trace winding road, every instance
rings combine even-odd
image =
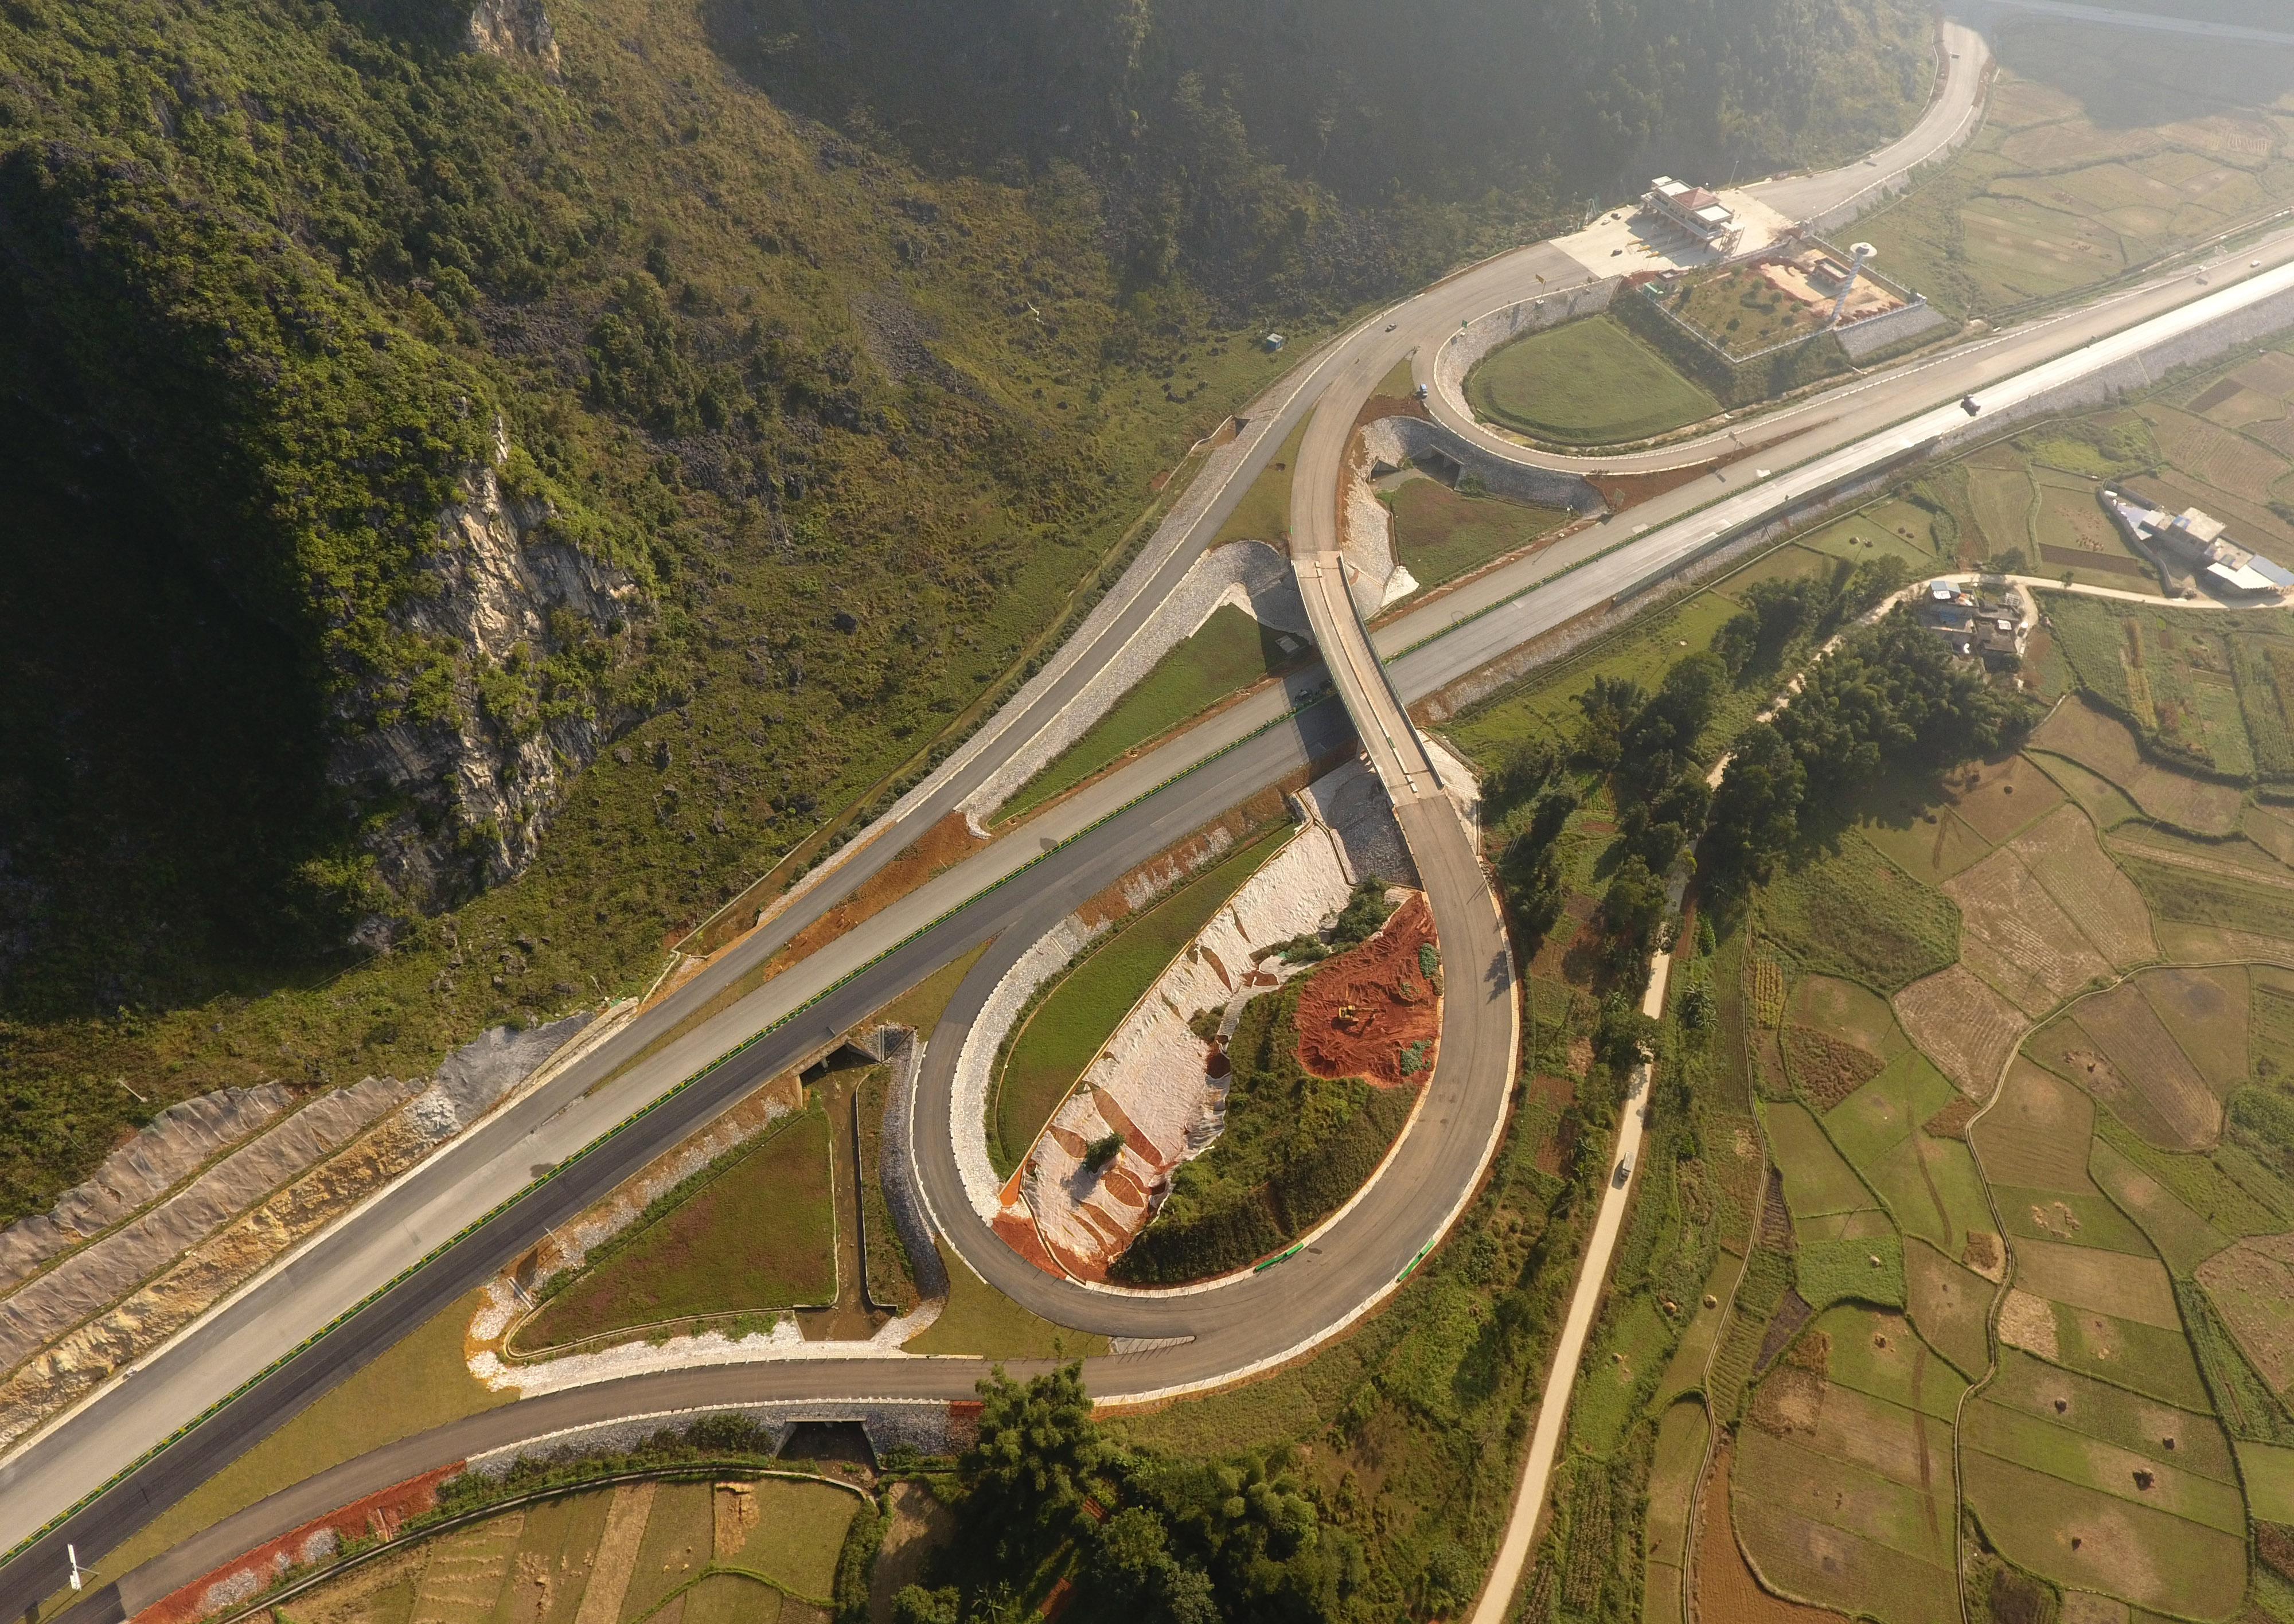
[[[2200,287],[2181,272],[2094,308],[1855,383],[1794,409],[1765,469],[1681,487],[1366,632],[1346,593],[1337,540],[1340,464],[1360,405],[1401,359],[1428,381],[1442,345],[1466,322],[1533,295],[1551,245],[1535,245],[1456,275],[1332,341],[1253,409],[1251,445],[1190,524],[1134,566],[1099,617],[958,754],[750,937],[547,1084],[517,1099],[11,1452],[0,1467],[0,1608],[20,1614],[61,1583],[67,1539],[96,1560],[300,1408],[763,1080],[801,1061],[933,970],[989,941],[925,1049],[914,1148],[928,1199],[951,1246],[991,1284],[1062,1324],[1167,1344],[1090,1361],[1087,1380],[1103,1400],[1201,1389],[1294,1357],[1371,1309],[1465,1206],[1501,1130],[1516,1043],[1512,964],[1480,864],[1403,708],[1578,615],[1630,597],[1721,545],[1965,426],[1954,402],[1973,388],[2007,406],[2294,288],[2294,232],[2242,252],[2235,285]],[[1420,866],[1452,973],[1437,1065],[1412,1126],[1372,1187],[1290,1262],[1209,1290],[1127,1295],[1055,1279],[1010,1254],[968,1208],[954,1165],[948,1081],[962,1032],[1005,967],[1077,904],[1248,796],[1354,738],[1363,742]],[[1200,555],[1294,425],[1312,415],[1294,478],[1293,556],[1326,662],[1229,707],[1060,802],[719,1011],[707,1006],[975,790],[1119,653]],[[274,1533],[437,1465],[596,1420],[767,1401],[966,1397],[985,1369],[980,1360],[877,1356],[736,1363],[600,1382],[486,1411],[320,1473],[108,1585],[67,1615],[76,1624],[123,1616]],[[1802,215],[1838,205],[1922,154],[1900,142],[1875,164],[1786,182]],[[1948,56],[1936,107],[1915,135],[1940,152],[1974,104],[1981,45]],[[1467,425],[1444,424],[1495,456],[1533,458]]]

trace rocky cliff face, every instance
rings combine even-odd
[[[552,28],[540,0],[478,0],[470,15],[466,39],[469,49],[505,58],[522,56],[533,58],[554,79],[560,67],[560,53]]]
[[[571,777],[593,759],[618,720],[602,691],[604,675],[630,655],[630,621],[644,601],[630,577],[552,534],[549,504],[507,491],[500,477],[510,449],[498,429],[496,462],[467,470],[463,499],[438,515],[437,548],[422,564],[427,591],[411,594],[395,623],[427,652],[429,662],[403,694],[371,686],[346,695],[328,775],[370,809],[362,841],[377,858],[381,881],[406,905],[427,911],[517,874],[536,853],[542,828]],[[393,930],[386,914],[374,914],[359,926],[359,939],[378,946]]]

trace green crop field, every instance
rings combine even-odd
[[[1786,1102],[1761,1105],[1761,1113],[1777,1165],[1784,1174],[1786,1198],[1795,1220],[1872,1209],[1875,1204],[1869,1191],[1829,1141],[1815,1117],[1801,1104]]]
[[[654,1216],[610,1242],[588,1266],[567,1277],[516,1335],[518,1348],[532,1352],[622,1329],[702,1316],[727,1316],[830,1303],[836,1294],[829,1124],[817,1106],[784,1119],[761,1141],[733,1154],[657,1202]]]
[[[989,1103],[989,1148],[999,1174],[1010,1174],[1086,1066],[1163,970],[1257,868],[1285,843],[1291,832],[1287,824],[1234,851],[1089,950],[1037,1004],[1005,1055]]]
[[[1224,604],[1193,633],[1175,646],[1096,723],[996,810],[998,824],[1018,818],[1236,693],[1312,655],[1312,644],[1303,636],[1279,632],[1258,623],[1237,606]]]
[[[1765,921],[1801,964],[1812,970],[1843,976],[1891,994],[1953,962],[1957,951],[1959,912],[1949,899],[1907,877],[1857,832],[1841,835],[1834,849],[1784,872],[1766,894]]]
[[[1711,417],[1720,411],[1720,404],[1607,314],[1597,314],[1527,335],[1492,353],[1468,376],[1467,398],[1479,415],[1538,438],[1572,445],[1598,446],[1638,441]]]
[[[1802,1241],[1795,1256],[1796,1287],[1804,1300],[1819,1309],[1842,1302],[1859,1302],[1879,1306],[1904,1306],[1906,1300],[1905,1248],[1897,1235],[1890,1234]]]
[[[1523,548],[1569,521],[1570,512],[1483,496],[1462,494],[1430,478],[1411,478],[1401,483],[1385,499],[1394,516],[1392,533],[1397,560],[1424,589],[1437,586]]]

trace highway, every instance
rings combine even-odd
[[[88,1555],[109,1548],[282,1418],[744,1092],[980,941],[997,939],[949,1010],[952,1021],[986,995],[984,978],[1070,906],[1256,790],[1348,738],[1338,704],[1298,708],[1322,680],[1311,671],[1224,711],[1056,806],[709,1019],[679,1030],[702,1005],[957,801],[1060,707],[1151,613],[1301,414],[1343,427],[1391,363],[1519,293],[1538,249],[1470,271],[1354,329],[1275,392],[1263,434],[1183,538],[1145,566],[1094,637],[1080,641],[826,881],[564,1076],[496,1115],[14,1451],[0,1467],[0,1542],[16,1543],[362,1298],[514,1195],[515,1203],[64,1523],[0,1570],[0,1600],[19,1610],[54,1588],[66,1538]],[[1474,855],[1444,798],[1406,793],[1396,808],[1431,889],[1454,892],[1436,912],[1456,974],[1428,1102],[1387,1177],[1314,1249],[1262,1277],[1263,1288],[1133,1298],[1053,1280],[969,1232],[935,1163],[952,1139],[940,1068],[955,1060],[946,1034],[928,1048],[916,1153],[951,1244],[1005,1287],[1083,1329],[1193,1338],[1183,1346],[1094,1362],[1094,1393],[1122,1397],[1199,1385],[1285,1355],[1364,1312],[1462,1206],[1502,1116],[1507,1056],[1491,1037],[1511,975]],[[1726,537],[1950,424],[1871,432],[1965,391],[1964,374],[1940,366],[1909,375],[1893,394],[1864,379],[1821,457],[1742,490],[1726,481],[1677,491],[1609,526],[1597,527],[1379,629],[1395,694],[1388,696],[1324,597],[1340,692],[1390,740],[1380,777],[1410,792],[1423,755],[1392,700],[1415,700],[1584,610],[1634,590]],[[765,1397],[962,1396],[980,1374],[976,1361],[882,1359],[758,1363],[612,1382],[513,1405],[319,1475],[264,1514],[328,1508],[427,1464],[585,1419]],[[605,1132],[766,1027],[770,1035],[600,1145]],[[2031,362],[2008,336],[1967,364],[2009,372]],[[254,1525],[240,1520],[172,1560],[183,1569]],[[1337,500],[1334,460],[1299,487],[1307,503]],[[2240,290],[2153,289],[2166,307]],[[1466,964],[1478,965],[1485,997],[1460,996]],[[595,1146],[560,1174],[533,1185],[536,1173]],[[1845,195],[1868,183],[1852,170],[1833,183]]]

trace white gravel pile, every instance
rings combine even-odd
[[[1310,824],[1255,873],[1156,981],[1109,1041],[1030,1151],[1023,1188],[1038,1233],[1063,1267],[1098,1279],[1159,1207],[1175,1166],[1207,1149],[1223,1128],[1226,1084],[1206,1070],[1212,1049],[1189,1025],[1198,1011],[1225,1011],[1230,1021],[1246,999],[1281,984],[1275,966],[1254,970],[1253,952],[1316,930],[1344,904],[1351,885],[1337,838],[1329,829]],[[1122,1134],[1124,1145],[1103,1166],[1085,1166],[1089,1146],[1110,1133]]]

